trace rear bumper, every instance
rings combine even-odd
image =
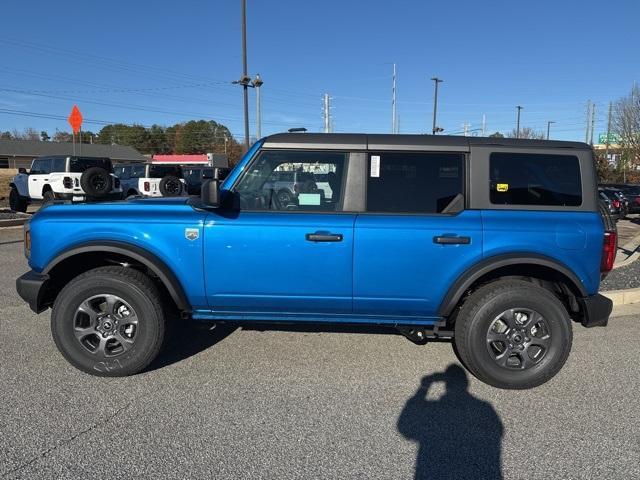
[[[73,201],[78,201],[79,197],[83,199],[79,201],[108,201],[121,200],[123,197],[123,191],[115,191],[117,192],[112,192],[103,197],[95,198],[97,197],[91,197],[84,194],[64,193],[55,193],[55,198],[64,200]]]
[[[581,323],[585,327],[606,326],[613,307],[613,302],[608,298],[600,294],[590,296],[577,299],[580,304],[582,313],[582,319]]]
[[[36,313],[40,313],[46,309],[49,305],[47,302],[47,296],[49,276],[45,274],[40,274],[34,271],[29,271],[16,279],[16,290],[20,297],[27,302],[32,310]]]

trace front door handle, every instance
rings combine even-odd
[[[459,244],[470,244],[471,242],[470,237],[464,236],[435,236],[433,239],[434,243],[446,245]]]
[[[307,241],[318,242],[340,242],[344,239],[342,234],[336,234],[320,232],[316,232],[314,233],[307,233],[305,237]]]

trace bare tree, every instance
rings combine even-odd
[[[28,127],[21,132],[16,129],[12,130],[12,135],[13,139],[20,140],[37,140],[37,141],[41,140],[40,135],[34,128]]]
[[[640,166],[640,88],[635,84],[629,95],[621,98],[615,103],[612,120],[612,129],[617,139],[624,164],[634,170]]]
[[[509,138],[534,139],[545,139],[546,135],[542,132],[537,131],[529,127],[521,127],[519,133],[518,137],[518,132],[514,129],[506,135]]]

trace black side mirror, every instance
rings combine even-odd
[[[18,168],[18,173],[21,174],[27,174],[27,172],[26,168],[22,167]]]
[[[219,182],[216,178],[212,180],[205,180],[202,185],[201,190],[201,200],[206,206],[213,207],[219,207],[220,203],[220,199]]]

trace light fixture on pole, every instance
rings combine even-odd
[[[517,121],[516,134],[516,138],[520,138],[520,117],[521,111],[523,108],[523,107],[518,105],[517,107],[516,105],[517,111]]]
[[[554,121],[548,121],[547,124],[547,140],[551,139],[550,138],[550,128],[551,124],[557,123]]]
[[[443,82],[443,80],[436,77],[432,77],[431,80],[434,81],[434,100],[433,117],[432,130],[432,134],[435,135],[439,132],[443,131],[443,128],[437,127],[436,122],[437,113],[438,93],[438,84]]]

